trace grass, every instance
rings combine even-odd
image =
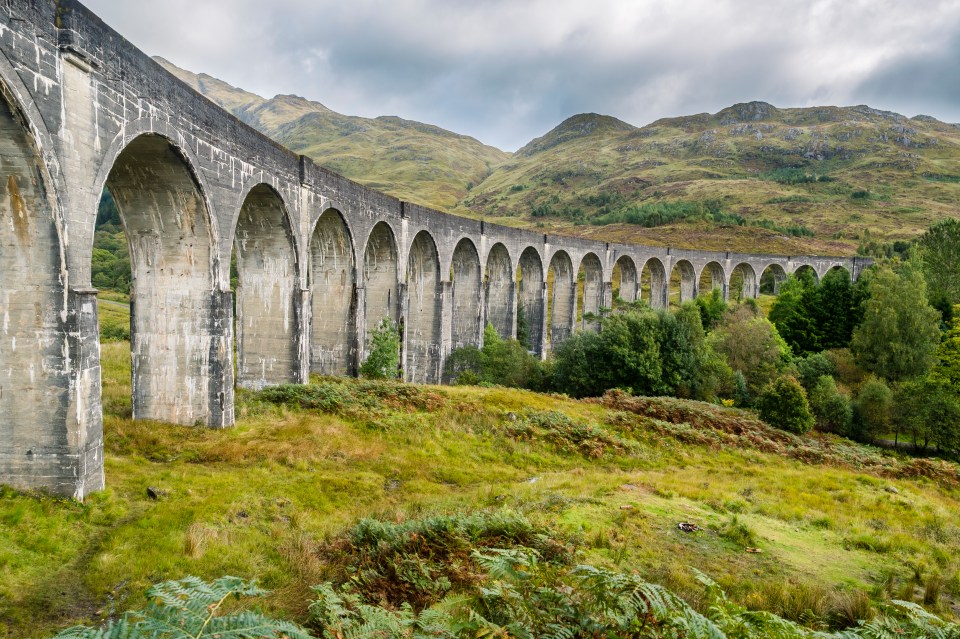
[[[129,420],[129,354],[125,341],[103,347],[107,489],[81,504],[6,490],[0,491],[0,637],[40,637],[78,621],[97,621],[143,603],[143,591],[151,584],[192,574],[210,579],[227,573],[254,579],[273,592],[265,602],[268,613],[303,621],[313,585],[326,580],[337,560],[329,549],[363,518],[395,524],[458,513],[480,517],[524,516],[535,528],[550,527],[575,547],[578,561],[630,571],[673,589],[696,604],[703,596],[691,566],[712,575],[736,602],[802,619],[809,608],[822,619],[904,594],[950,617],[960,591],[960,492],[947,464],[925,474],[898,472],[909,464],[885,453],[831,439],[783,439],[739,411],[674,400],[581,401],[502,388],[433,387],[317,377],[308,389],[238,394],[238,426],[216,431]],[[786,445],[831,451],[835,456],[790,454]],[[698,524],[701,532],[685,533],[676,527],[682,520]],[[158,500],[148,496],[148,487],[160,490]]]

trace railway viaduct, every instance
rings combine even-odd
[[[100,358],[96,292],[90,284],[97,205],[106,186],[118,205],[129,244],[133,275],[131,311],[132,404],[135,418],[220,428],[234,424],[234,388],[306,381],[309,373],[352,375],[364,358],[370,332],[385,317],[402,326],[403,372],[410,382],[439,382],[445,355],[458,346],[479,344],[488,321],[504,336],[515,336],[519,305],[530,323],[531,348],[542,355],[576,328],[592,328],[583,316],[609,306],[615,289],[623,299],[638,299],[641,273],[648,273],[647,300],[654,307],[668,304],[671,275],[678,281],[681,301],[696,296],[701,283],[755,297],[765,270],[781,278],[803,267],[819,276],[838,266],[857,276],[866,263],[855,259],[705,252],[597,242],[514,229],[449,215],[398,200],[345,179],[272,142],[181,83],[80,4],[71,0],[4,0],[0,10],[0,296],[0,483],[80,498],[104,486]],[[230,291],[231,251],[235,252],[241,285]]]

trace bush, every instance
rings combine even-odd
[[[805,391],[798,381],[794,377],[781,376],[763,390],[757,400],[757,407],[760,418],[768,424],[785,431],[801,434],[808,432],[814,424],[814,418],[811,413]]]
[[[835,371],[835,365],[824,352],[810,354],[805,357],[796,359],[795,363],[797,370],[799,380],[809,394],[823,376],[832,376]]]
[[[455,349],[447,359],[445,366],[445,378],[456,384],[469,385],[484,383],[539,390],[542,386],[543,371],[539,358],[529,353],[525,347],[517,340],[503,340],[492,326],[488,324],[484,331],[484,343],[482,349],[471,345]]]
[[[359,371],[362,376],[372,379],[392,379],[398,377],[399,361],[400,335],[390,318],[383,318],[371,337],[371,345],[366,359],[361,366]]]
[[[823,375],[816,380],[809,393],[809,403],[816,420],[816,426],[818,430],[844,435],[848,434],[852,417],[852,409],[849,399],[838,391],[835,381],[830,375]]]

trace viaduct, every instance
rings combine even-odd
[[[671,275],[679,282],[680,300],[694,298],[703,279],[726,294],[734,280],[745,295],[757,296],[761,274],[770,269],[779,278],[805,267],[819,276],[840,266],[856,277],[867,262],[837,257],[798,257],[694,251],[597,242],[495,226],[406,203],[347,180],[276,144],[191,90],[74,0],[4,0],[0,5],[0,311],[0,483],[80,498],[104,487],[100,357],[96,292],[91,285],[93,242],[99,199],[106,186],[116,201],[129,243],[133,275],[131,313],[132,400],[134,417],[219,428],[234,424],[234,388],[306,381],[309,373],[352,375],[364,358],[368,334],[386,317],[402,326],[403,373],[408,381],[439,383],[445,357],[453,348],[480,342],[487,321],[503,336],[515,336],[519,305],[530,322],[531,348],[541,355],[575,329],[593,328],[581,317],[610,306],[615,284],[621,298],[638,299],[640,274],[649,271],[649,304],[667,305]],[[231,251],[235,250],[241,286],[230,291]]]

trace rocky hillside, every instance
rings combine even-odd
[[[215,103],[294,151],[314,158],[318,163],[350,178],[408,201],[444,209],[453,208],[472,186],[483,181],[493,168],[508,158],[508,154],[467,137],[430,125],[394,117],[363,118],[339,114],[318,103],[293,95],[280,95],[267,99],[237,88],[210,76],[186,71],[161,58],[155,58],[161,65]]]
[[[206,96],[281,143],[346,176],[406,200],[465,215],[505,223],[610,240],[633,241],[681,247],[798,253],[812,252],[849,254],[866,244],[914,237],[938,219],[960,216],[960,126],[925,116],[908,117],[864,106],[779,109],[762,101],[738,104],[716,113],[663,119],[641,128],[598,113],[575,115],[512,154],[437,127],[394,117],[363,118],[341,115],[316,102],[288,94],[265,99],[203,74],[195,75],[160,59],[160,63]]]

